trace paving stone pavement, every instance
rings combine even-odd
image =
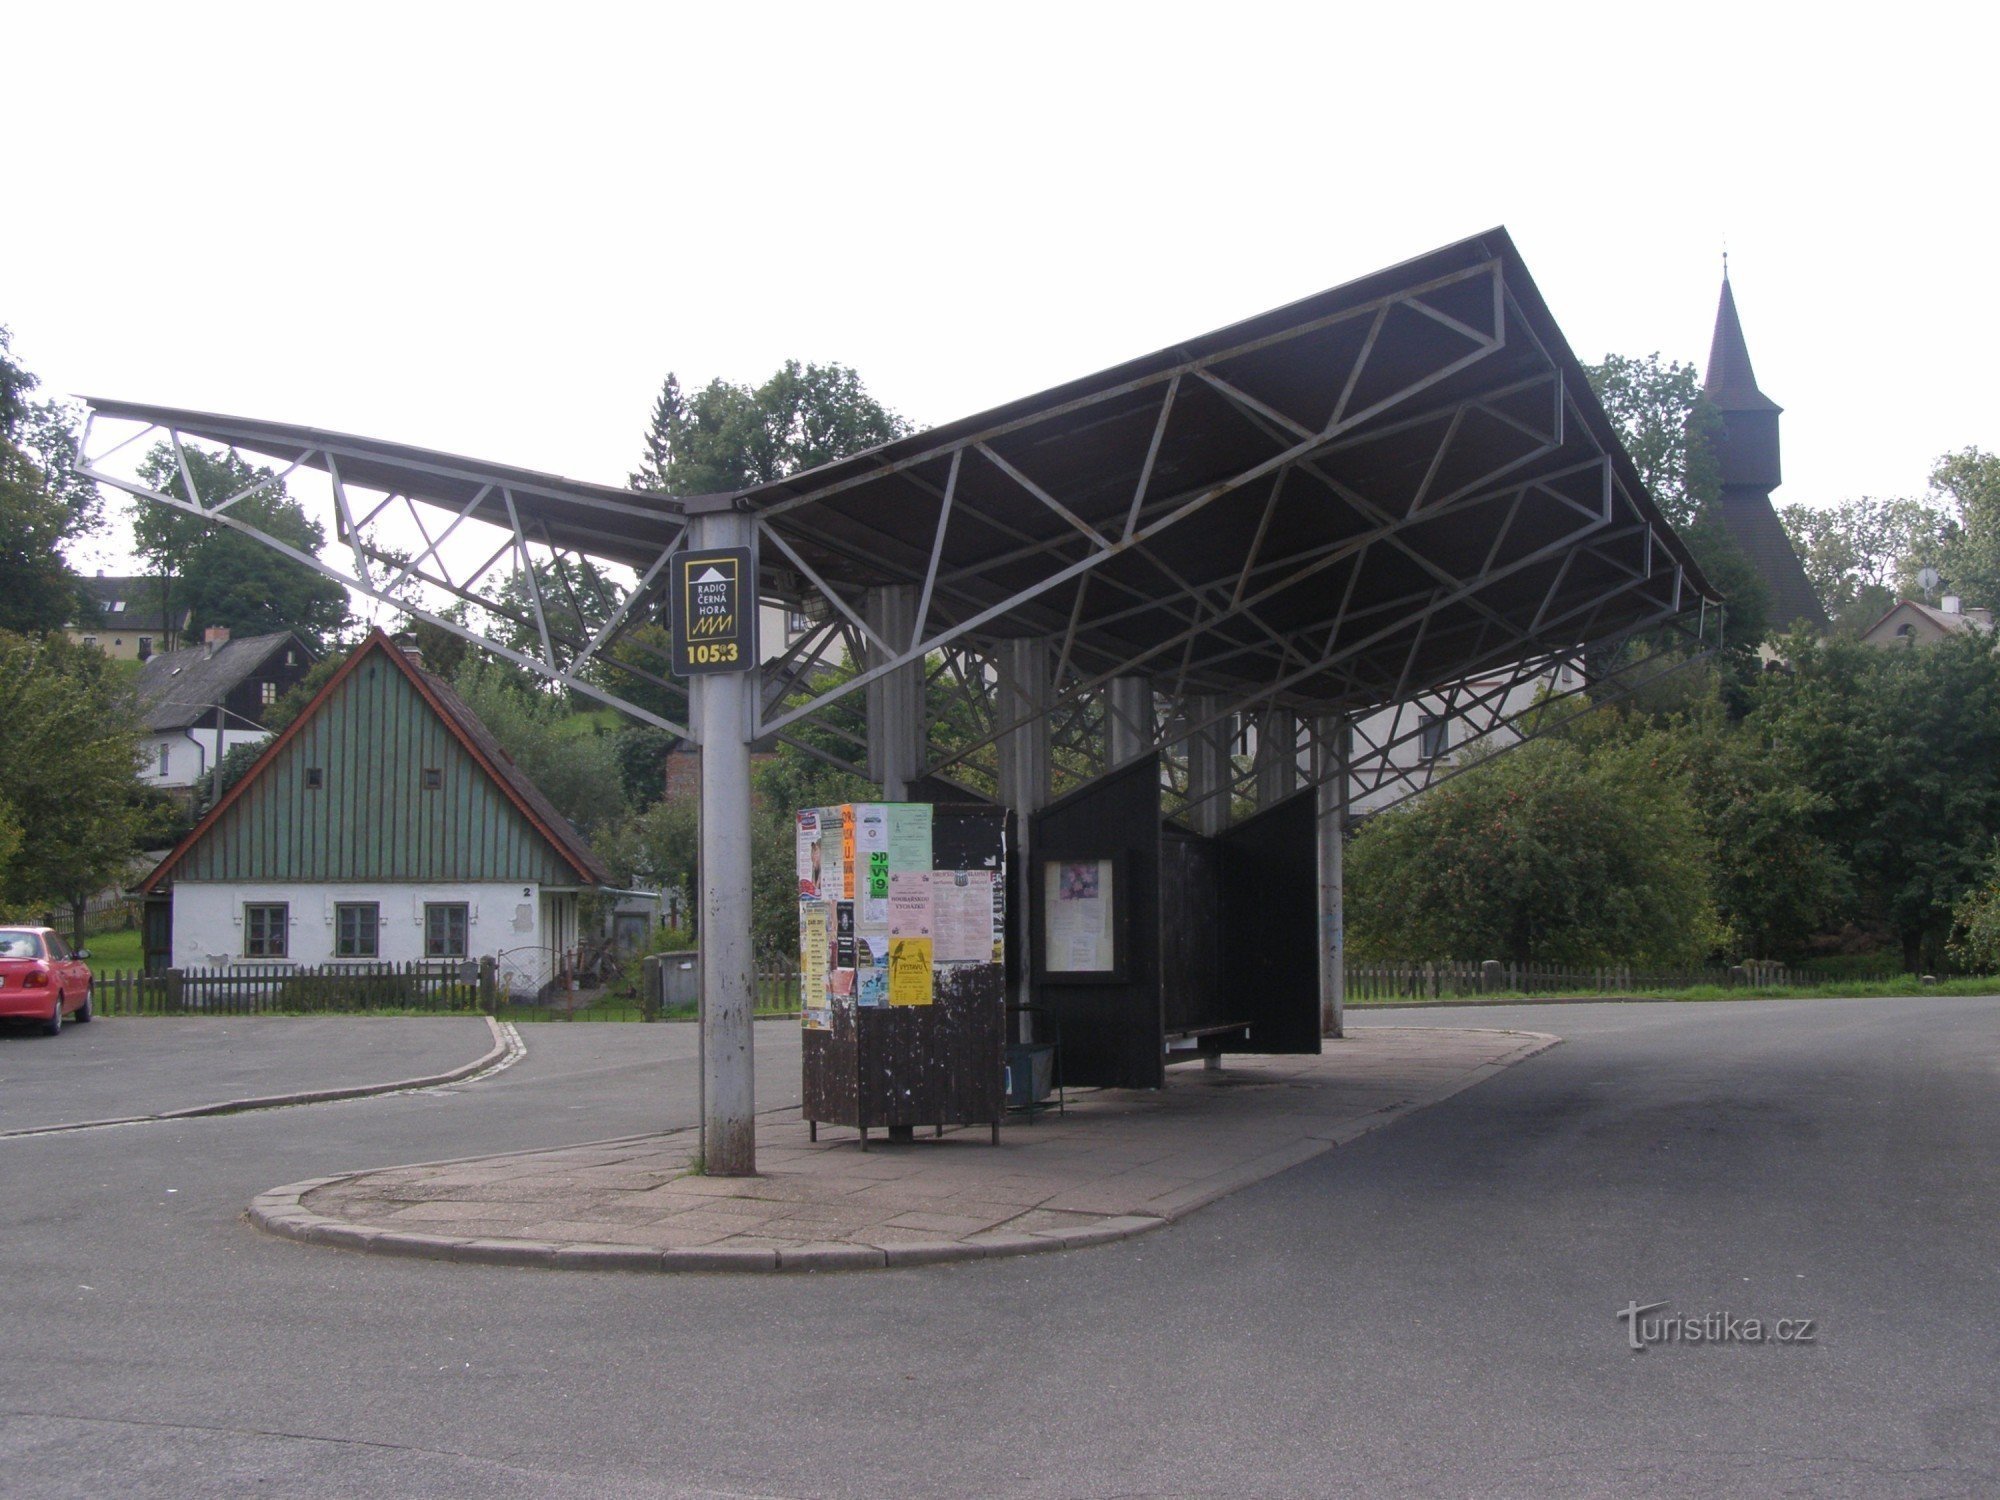
[[[864,1154],[853,1131],[824,1127],[816,1144],[790,1109],[758,1120],[758,1177],[725,1179],[694,1174],[694,1130],[574,1147],[359,1172],[286,1185],[254,1199],[250,1216],[262,1229],[311,1243],[423,1257],[566,1268],[715,1271],[862,1269],[1045,1251],[1113,1241],[1163,1224],[1468,1087],[1560,1040],[1547,1034],[1514,1030],[1365,1026],[1307,1057],[1231,1056],[1222,1070],[1174,1069],[1162,1091],[1071,1091],[1066,1114],[1010,1119],[996,1148],[983,1125],[891,1146],[877,1134]]]

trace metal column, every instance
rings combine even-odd
[[[689,680],[692,727],[701,749],[700,871],[701,933],[702,1162],[707,1173],[720,1176],[755,1176],[753,1017],[754,975],[751,924],[752,896],[750,744],[757,677],[754,671],[695,676]],[[747,515],[725,512],[690,517],[689,548],[755,547],[754,521]],[[755,608],[755,571],[745,585],[749,606]]]
[[[1030,850],[1032,815],[1048,803],[1051,785],[1050,730],[1047,709],[1053,695],[1051,642],[1041,638],[1004,640],[997,654],[999,677],[999,715],[1003,723],[1026,717],[1026,721],[997,740],[999,797],[1015,814],[1015,841],[1007,856],[1019,873],[1013,897],[1023,918],[1019,928],[1024,943],[1033,941],[1026,928],[1027,896],[1034,874]],[[1031,963],[1025,950],[1014,964],[1014,998],[1017,1004],[1031,1003]],[[1022,1040],[1032,1040],[1032,1029],[1023,1016]]]
[[[1257,727],[1256,776],[1256,799],[1259,810],[1275,806],[1298,789],[1298,770],[1296,718],[1289,710],[1271,709],[1260,716]]]
[[[1142,673],[1114,677],[1107,686],[1109,733],[1109,765],[1113,767],[1125,764],[1153,749],[1155,739],[1152,679]]]
[[[868,777],[881,785],[884,801],[906,801],[909,785],[923,764],[925,743],[923,664],[914,662],[870,682],[866,688],[868,759]],[[915,585],[894,585],[869,589],[864,604],[864,617],[872,629],[899,652],[910,649],[915,628],[919,591]],[[878,644],[869,642],[866,666],[873,668],[891,659]]]
[[[1230,720],[1225,716],[1192,733],[1187,740],[1189,818],[1197,832],[1210,836],[1219,835],[1230,823],[1232,808],[1230,746]],[[1196,723],[1223,714],[1229,704],[1225,699],[1203,695],[1190,700],[1188,712]]]
[[[1345,979],[1344,906],[1344,836],[1349,804],[1348,725],[1344,717],[1330,716],[1317,719],[1314,733],[1320,927],[1320,987],[1323,1035],[1344,1037]]]

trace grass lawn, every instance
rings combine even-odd
[[[1930,995],[1964,996],[2000,994],[2000,979],[1993,976],[1947,979],[1930,986],[1920,985],[1910,976],[1894,980],[1831,982],[1814,986],[1772,987],[1739,987],[1699,986],[1676,990],[1640,991],[1595,995],[1587,993],[1530,995],[1508,992],[1430,997],[1349,1000],[1347,1009],[1392,1008],[1422,1005],[1525,1004],[1563,1000],[1613,999],[1699,1002],[1703,1001],[1760,999],[1900,997]]]
[[[136,929],[109,932],[88,936],[85,945],[91,955],[89,961],[96,972],[106,972],[141,969],[143,965],[142,933]]]

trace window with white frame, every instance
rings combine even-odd
[[[275,681],[260,681],[259,686],[259,693],[260,703],[264,706],[269,706],[275,703],[278,697],[278,686]]]
[[[164,777],[170,774],[170,745],[162,743],[158,748],[157,771],[158,776]]]
[[[288,905],[284,903],[251,903],[244,906],[244,956],[255,958],[281,958],[287,956]]]
[[[379,904],[374,902],[360,903],[337,903],[335,907],[336,934],[335,939],[335,956],[341,958],[375,958],[379,956]]]

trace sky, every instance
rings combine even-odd
[[[1985,7],[1702,5],[591,5],[49,5],[0,0],[12,179],[0,205],[0,320],[46,388],[311,424],[599,481],[624,482],[662,378],[759,382],[787,358],[851,364],[882,401],[924,427],[969,414],[1301,297],[1498,224],[1507,227],[1579,358],[1615,352],[1705,363],[1725,250],[1759,384],[1785,408],[1783,502],[1920,493],[1936,456],[1969,445],[2000,449],[2000,307],[1991,270],[2000,228],[1990,74],[2000,23]],[[123,566],[116,530],[79,551],[80,566]]]

